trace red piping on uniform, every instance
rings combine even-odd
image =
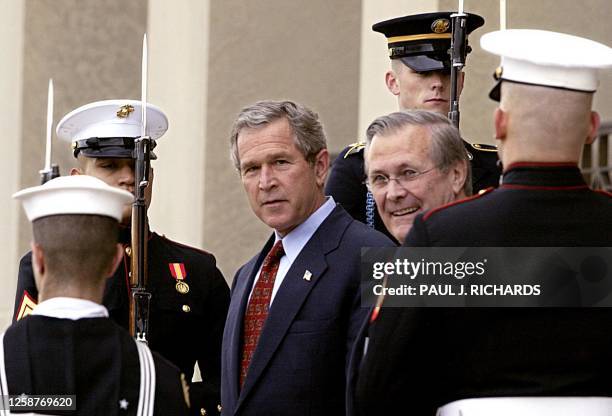
[[[490,192],[495,187],[490,187],[480,191],[478,194],[472,196],[457,200],[435,208],[429,211],[423,216],[423,220],[427,220],[432,214],[443,209],[462,203],[476,199]]]
[[[596,191],[594,192],[600,193],[606,196],[611,197],[612,197],[612,192],[605,191],[605,190],[598,189],[593,191]]]
[[[507,184],[502,184],[499,188],[507,189],[530,190],[536,190],[555,191],[564,190],[568,191],[572,190],[589,189],[588,185],[564,186],[551,186],[529,185]]]
[[[577,164],[574,162],[516,162],[511,164],[504,168],[504,173],[514,168],[521,167],[577,167]]]

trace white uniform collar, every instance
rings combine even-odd
[[[55,297],[44,301],[37,305],[30,314],[35,315],[51,317],[55,318],[76,320],[86,318],[109,318],[108,310],[103,306],[97,303],[83,299],[67,297]]]

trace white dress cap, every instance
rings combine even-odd
[[[501,66],[496,72],[496,77],[500,80],[491,93],[491,98],[499,100],[499,84],[503,80],[535,85],[587,92],[595,92],[598,85],[598,69],[612,67],[612,48],[600,43],[587,39],[562,33],[539,30],[525,29],[510,29],[488,33],[482,36],[480,42],[482,48],[490,53],[501,56]]]
[[[80,107],[70,112],[61,119],[56,128],[57,136],[62,140],[73,141],[97,137],[102,138],[127,137],[135,138],[141,136],[141,101],[124,99],[94,102]],[[146,134],[155,140],[161,137],[168,129],[168,120],[165,114],[155,105],[147,104],[147,127]]]
[[[134,198],[130,192],[110,186],[98,178],[85,175],[74,175],[72,176],[63,176],[50,180],[43,185],[24,189],[14,194],[13,198],[21,201],[27,216],[31,222],[39,218],[54,215],[83,214],[106,216],[114,218],[120,223],[124,207],[132,202]]]

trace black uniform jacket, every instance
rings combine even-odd
[[[375,321],[370,325],[368,349],[358,378],[356,403],[361,415],[394,414],[399,409],[405,409],[403,414],[434,415],[436,408],[454,400],[477,397],[514,396],[612,396],[612,308],[387,308],[383,307]],[[569,247],[578,246],[610,247],[612,243],[612,199],[609,194],[589,190],[576,165],[560,163],[518,163],[508,167],[499,188],[428,212],[417,217],[405,244],[409,246],[490,247],[517,246]]]
[[[367,188],[364,182],[365,178],[364,169],[364,145],[354,144],[344,149],[334,161],[325,190],[327,195],[333,196],[334,200],[342,205],[349,214],[357,220],[366,223],[366,200]],[[472,181],[474,193],[492,186],[498,187],[501,170],[497,165],[498,158],[495,146],[472,144],[464,141],[467,152],[471,155]],[[374,228],[379,231],[394,239],[384,225],[374,205]]]
[[[76,412],[61,411],[57,412],[46,410],[42,412],[46,414],[103,415],[135,415],[139,396],[140,376],[138,352],[134,341],[128,332],[107,318],[88,318],[76,320],[54,318],[45,316],[31,316],[12,325],[5,334],[4,345],[8,389],[11,395],[76,395]],[[179,370],[159,355],[153,352],[156,376],[155,415],[188,415],[188,410]],[[120,402],[126,407],[122,410]]]
[[[200,414],[202,407],[209,414],[218,414],[217,407],[220,402],[220,360],[222,336],[229,302],[229,288],[221,273],[217,268],[214,256],[209,253],[177,243],[155,233],[150,233],[148,248],[148,289],[152,294],[150,321],[149,346],[178,367],[185,375],[187,381],[191,381],[196,360],[201,371],[204,383],[190,383],[191,403],[195,414]],[[112,319],[127,330],[129,324],[128,274],[130,267],[130,259],[126,254],[113,277],[108,280],[103,301]],[[18,317],[20,308],[27,300],[26,293],[36,301],[37,295],[31,264],[31,253],[27,253],[20,261],[14,319]],[[177,282],[173,276],[170,268],[173,263],[183,264],[186,275],[184,281],[190,287],[187,294],[178,293],[175,287]],[[122,230],[121,241],[129,241],[129,230]]]

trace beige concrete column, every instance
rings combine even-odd
[[[0,204],[0,243],[0,262],[4,269],[0,276],[0,328],[5,328],[10,322],[12,316],[17,270],[18,249],[15,243],[18,235],[19,204],[11,200],[11,196],[19,187],[20,154],[21,148],[22,80],[23,41],[24,23],[24,2],[17,0],[2,0],[0,7],[0,49],[1,53],[0,68],[0,123],[3,127],[2,152],[0,154],[0,185],[2,204]]]
[[[390,67],[390,61],[387,50],[387,42],[385,36],[371,30],[372,25],[381,21],[406,15],[438,11],[438,0],[381,0],[377,1],[365,0],[362,4],[361,29],[361,45],[359,91],[359,125],[356,139],[364,141],[366,127],[377,117],[398,110],[397,99],[387,89],[385,83],[385,73]]]
[[[11,59],[1,60],[14,75],[8,78],[2,77],[2,85],[8,81],[14,90],[8,96],[15,100],[3,98],[3,106],[12,106],[13,121],[3,124],[4,129],[12,123],[20,123],[14,130],[14,138],[19,144],[12,171],[19,188],[37,185],[40,181],[38,171],[44,165],[47,91],[48,78],[53,78],[55,87],[54,126],[63,115],[77,107],[93,101],[115,98],[138,98],[140,94],[140,54],[142,34],[145,29],[147,10],[145,0],[126,1],[122,0],[2,0],[2,31],[11,29],[11,37],[2,37],[2,50],[10,53]],[[15,282],[19,257],[28,250],[31,233],[30,225],[21,211],[11,222],[11,227],[17,227],[18,236],[13,241],[11,255],[5,264],[15,268],[7,273]],[[53,138],[53,161],[60,165],[61,174],[66,175],[75,162],[69,144]],[[15,291],[11,289],[6,291],[7,299],[12,299]],[[2,180],[12,180],[9,175]],[[2,117],[12,114],[3,112]],[[15,91],[21,96],[14,97]],[[12,13],[4,13],[5,8]],[[2,157],[12,156],[8,153]]]
[[[203,233],[205,204],[215,204],[214,198],[206,198],[206,178],[210,175],[214,181],[215,173],[207,171],[206,159],[207,139],[206,132],[208,64],[209,1],[193,0],[170,2],[163,0],[149,0],[148,26],[149,46],[149,101],[163,108],[169,119],[169,130],[159,141],[156,150],[159,159],[153,163],[155,174],[153,201],[149,213],[152,229],[178,241],[200,247],[206,247]],[[225,159],[225,152],[216,156]]]

